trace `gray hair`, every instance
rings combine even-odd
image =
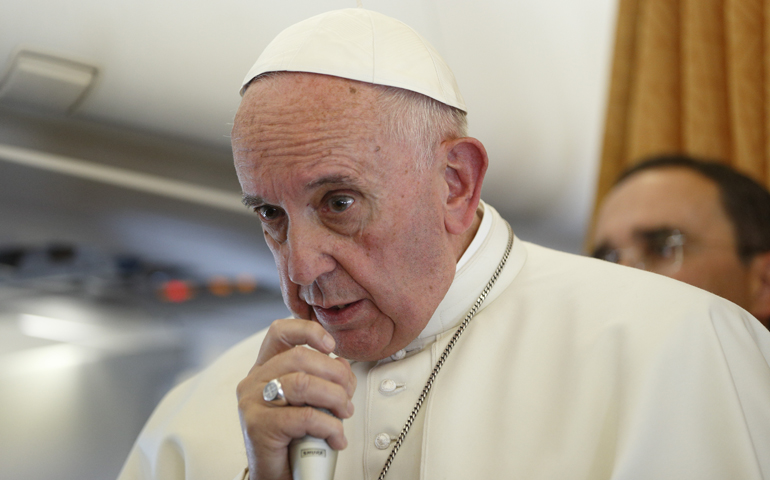
[[[443,140],[459,138],[467,136],[467,118],[465,112],[440,102],[430,97],[412,91],[390,86],[372,85],[380,91],[379,104],[386,120],[387,134],[395,141],[412,147],[415,154],[415,168],[420,171],[431,165],[435,150]]]
[[[385,120],[386,134],[395,141],[411,147],[415,155],[415,170],[419,171],[428,168],[432,163],[435,150],[443,140],[461,138],[467,136],[467,119],[464,111],[445,104],[425,95],[401,88],[367,83],[379,91],[380,114]],[[256,81],[283,75],[291,72],[265,72],[254,78],[247,84],[246,88]]]

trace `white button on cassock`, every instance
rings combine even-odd
[[[392,380],[388,379],[382,381],[379,387],[379,391],[382,393],[390,393],[396,390],[397,386],[396,382]]]
[[[376,435],[374,443],[376,448],[382,450],[386,449],[390,446],[391,438],[389,434],[385,433],[381,433]]]

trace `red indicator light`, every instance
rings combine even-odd
[[[189,284],[182,280],[169,280],[161,287],[161,296],[163,300],[173,303],[181,303],[190,300],[192,297],[192,290]]]

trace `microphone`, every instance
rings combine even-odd
[[[337,457],[337,451],[331,448],[325,440],[307,435],[299,439],[292,440],[289,446],[289,457],[293,480],[333,480]],[[318,410],[333,416],[329,410],[321,408],[315,408]]]

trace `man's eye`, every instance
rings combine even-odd
[[[664,242],[656,242],[650,243],[647,247],[648,255],[653,255],[662,258],[669,258],[673,257],[674,253],[674,246],[668,244]]]
[[[619,250],[605,246],[603,246],[596,249],[592,254],[593,257],[599,259],[607,261],[614,263],[619,263],[620,259]]]
[[[338,213],[344,212],[346,210],[354,203],[354,198],[347,196],[334,196],[329,201],[329,207],[333,212]]]
[[[647,239],[646,249],[648,256],[654,256],[667,259],[672,258],[676,255],[677,250],[683,246],[684,242],[684,236],[677,230],[671,231],[662,231],[650,236]]]
[[[266,205],[264,206],[259,206],[256,210],[260,217],[265,221],[271,221],[277,219],[281,215],[282,211],[281,209],[270,205]]]

